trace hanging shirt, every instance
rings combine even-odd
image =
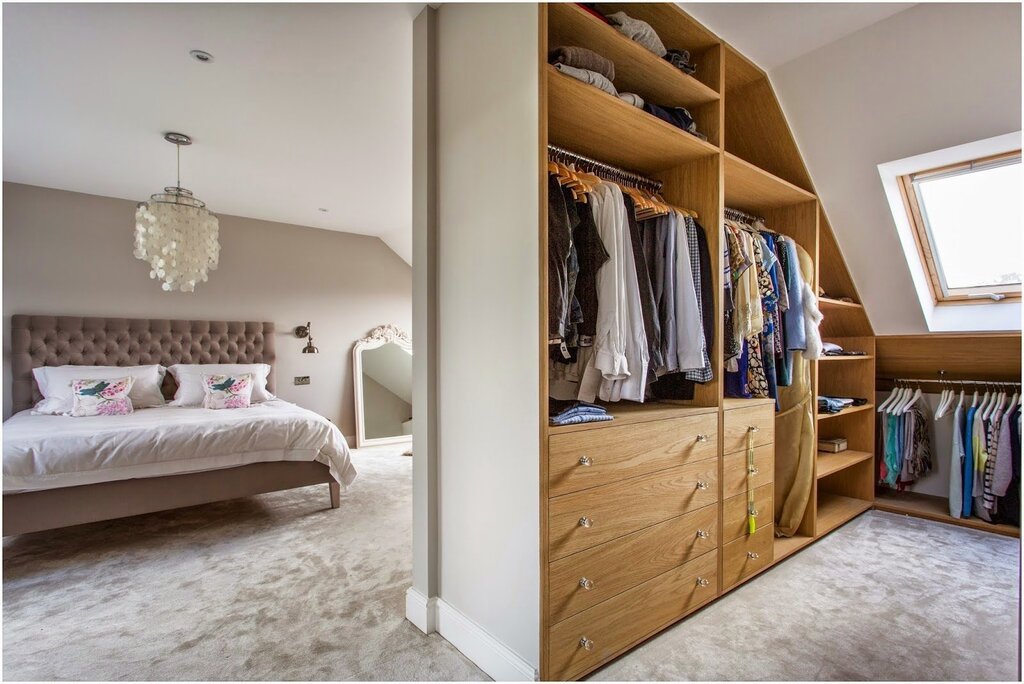
[[[592,357],[580,381],[581,386],[579,399],[590,402],[594,401],[601,378],[615,379],[629,377],[630,370],[627,354],[627,344],[629,319],[627,309],[627,290],[636,289],[634,276],[632,288],[628,288],[626,266],[633,263],[625,254],[627,243],[625,209],[621,201],[621,192],[613,184],[601,183],[590,196],[595,224],[609,260],[595,275],[598,305]]]
[[[694,286],[693,263],[691,259],[685,221],[683,215],[673,211],[674,225],[676,232],[676,325],[678,366],[681,371],[702,369],[704,365],[704,344],[703,325],[697,301],[697,293]]]
[[[965,420],[965,428],[963,436],[965,451],[963,477],[963,500],[961,516],[968,519],[972,514],[973,502],[974,460],[974,441],[973,437],[974,425],[974,418],[978,408],[973,406],[968,408]]]
[[[949,499],[948,498],[950,516],[960,519],[963,508],[963,468],[964,454],[962,434],[963,407],[958,404],[953,417],[953,436],[951,441]]]

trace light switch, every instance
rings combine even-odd
[[[310,385],[310,376],[294,376],[294,385]]]

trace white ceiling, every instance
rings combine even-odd
[[[915,3],[774,3],[770,2],[750,3],[701,2],[697,3],[678,3],[682,8],[768,72],[792,60],[911,7]]]
[[[4,180],[141,201],[175,181],[174,148],[161,139],[166,130],[191,134],[196,144],[182,150],[182,182],[216,212],[380,237],[407,262],[411,262],[412,21],[422,5],[392,4],[5,4],[3,8],[3,170]],[[215,55],[213,64],[201,64],[188,56],[189,49],[203,49]]]

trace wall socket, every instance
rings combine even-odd
[[[294,376],[294,385],[310,385],[310,376]]]

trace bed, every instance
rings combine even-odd
[[[165,407],[140,409],[131,415],[76,418],[32,414],[30,410],[41,397],[31,371],[38,366],[81,365],[134,365],[189,363],[267,363],[272,367],[266,388],[274,392],[274,328],[272,323],[14,315],[10,324],[13,416],[4,423],[3,536],[18,534],[195,505],[318,484],[327,484],[332,509],[340,505],[340,489],[356,477],[344,438],[332,423],[310,411],[278,399],[245,409],[217,411],[199,408]],[[176,386],[169,372],[162,388],[165,398],[173,398]]]

